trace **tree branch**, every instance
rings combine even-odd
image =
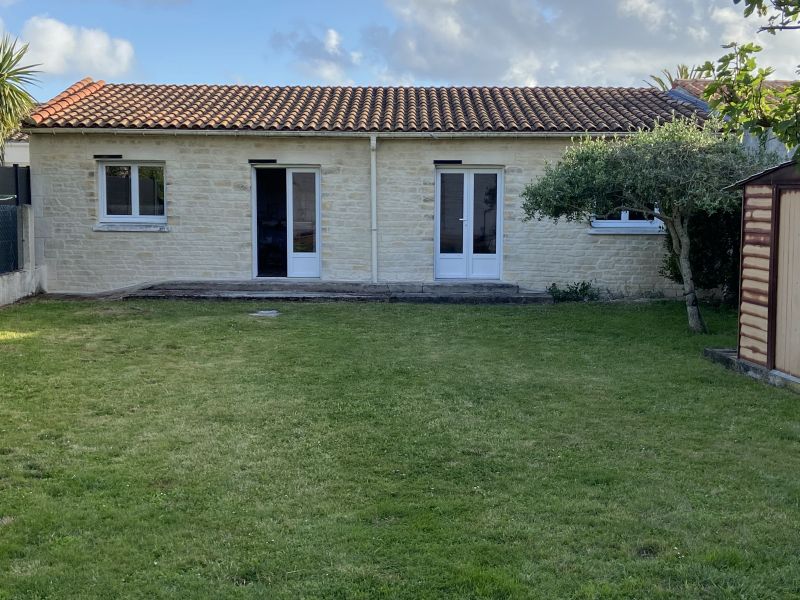
[[[775,25],[771,26],[763,26],[758,29],[758,32],[768,32],[773,33],[780,30],[796,30],[800,29],[800,25]]]
[[[619,205],[608,212],[604,215],[600,215],[601,218],[607,218],[615,213],[619,211],[640,212],[652,216],[656,219],[663,221],[671,221],[672,217],[667,216],[660,212],[658,212],[654,209],[643,207],[636,207],[625,205]]]

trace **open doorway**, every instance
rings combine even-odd
[[[263,168],[255,168],[255,224],[255,276],[260,277],[320,277],[319,255],[319,172],[312,168]]]

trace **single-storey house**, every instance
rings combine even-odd
[[[547,161],[557,161],[567,145],[582,136],[623,135],[678,116],[705,115],[695,106],[669,93],[647,88],[555,87],[291,87],[109,84],[86,78],[37,108],[25,124],[30,140],[37,262],[46,266],[48,292],[101,291],[158,281],[293,278],[349,282],[420,282],[468,280],[511,282],[536,291],[555,283],[586,280],[613,294],[679,293],[679,287],[658,275],[665,248],[660,224],[625,212],[592,223],[525,221],[520,200],[524,186],[539,175]]]

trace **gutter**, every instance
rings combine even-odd
[[[370,194],[371,216],[371,265],[372,283],[378,283],[378,245],[377,210],[377,136],[373,134],[369,137],[370,143]]]
[[[375,132],[318,131],[272,130],[220,130],[198,129],[132,129],[110,128],[69,128],[29,127],[21,130],[32,135],[82,134],[96,134],[132,136],[142,135],[173,136],[216,136],[249,137],[316,137],[361,139],[376,136]],[[627,136],[637,132],[633,131],[617,132],[613,131],[601,132],[573,131],[567,132],[511,131],[486,132],[480,131],[448,132],[393,132],[379,132],[380,138],[395,139],[472,139],[476,138],[521,139],[569,139],[577,137],[594,137]]]

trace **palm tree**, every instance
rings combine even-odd
[[[21,66],[21,63],[28,49],[28,44],[19,45],[17,40],[6,34],[0,38],[0,166],[4,161],[4,146],[7,139],[18,130],[22,121],[30,112],[35,105],[35,100],[25,88],[36,83],[34,65]]]
[[[705,71],[701,67],[696,65],[690,66],[683,64],[678,64],[673,73],[668,69],[663,69],[660,75],[650,75],[650,81],[645,81],[648,86],[659,89],[663,91],[668,91],[672,88],[675,81],[682,79],[693,79],[701,77]]]

